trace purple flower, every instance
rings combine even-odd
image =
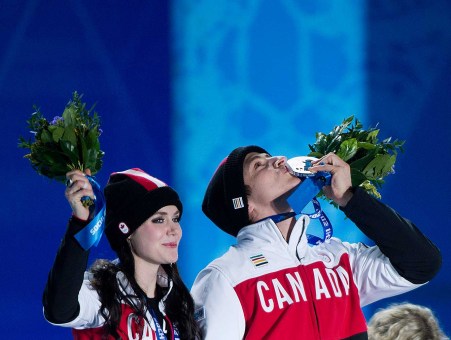
[[[58,122],[63,121],[63,118],[59,116],[55,116],[50,124],[52,125],[56,125]]]

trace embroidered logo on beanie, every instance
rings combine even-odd
[[[245,208],[244,207],[244,205],[242,197],[237,197],[239,198],[233,198],[232,200],[234,208],[235,209]]]
[[[129,232],[129,228],[128,227],[124,222],[120,222],[122,223],[119,223],[119,229],[123,234],[127,234]]]

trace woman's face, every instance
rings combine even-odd
[[[182,235],[182,231],[179,223],[180,213],[176,206],[171,205],[163,207],[145,221],[129,238],[133,255],[147,262],[158,265],[163,264],[175,263],[178,258],[178,246]]]

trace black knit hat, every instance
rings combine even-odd
[[[123,242],[143,223],[151,216],[161,208],[168,205],[175,205],[182,214],[182,204],[177,193],[165,183],[158,179],[137,168],[133,168],[125,171],[112,173],[107,184],[104,189],[106,204],[106,225],[105,232],[111,247],[114,251],[118,252]]]
[[[263,153],[268,153],[263,148],[256,146],[247,146],[234,149],[227,158],[223,160],[214,174],[207,188],[202,205],[202,209],[206,216],[224,231],[235,237],[243,226],[250,224],[248,212],[248,202],[244,184],[243,171],[243,165],[246,155],[252,152]]]

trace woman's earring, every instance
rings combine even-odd
[[[130,237],[129,236],[126,240],[132,253],[134,253],[133,245],[132,245]]]

